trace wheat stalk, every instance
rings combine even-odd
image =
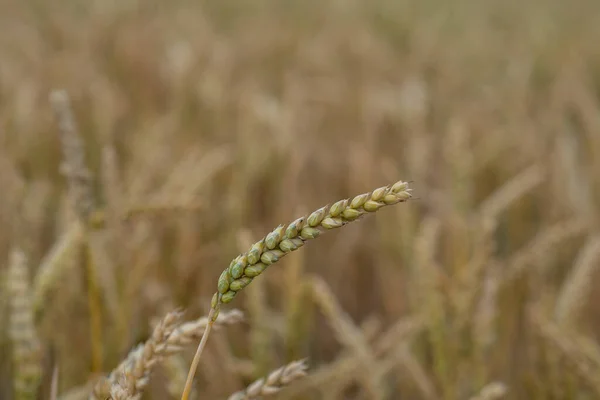
[[[342,199],[331,206],[327,205],[315,211],[308,216],[300,217],[287,226],[280,225],[265,237],[254,244],[248,252],[240,255],[231,262],[229,267],[223,271],[218,280],[217,291],[213,296],[209,316],[211,322],[207,327],[198,347],[190,368],[184,391],[182,395],[182,400],[188,400],[193,380],[201,354],[206,344],[213,322],[218,318],[220,305],[231,302],[237,294],[241,290],[249,284],[269,266],[275,263],[288,254],[303,246],[305,242],[316,238],[324,231],[335,229],[357,220],[365,214],[374,213],[383,207],[407,201],[412,197],[407,182],[399,181],[391,185],[378,188],[372,192],[361,194],[351,199]]]
[[[288,385],[292,382],[306,376],[306,368],[307,370],[306,360],[299,360],[277,369],[271,372],[266,378],[262,378],[249,385],[245,390],[237,392],[231,395],[227,400],[250,400],[259,399],[263,397],[272,395],[280,391],[283,387]]]

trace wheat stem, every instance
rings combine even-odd
[[[206,345],[206,343],[212,327],[216,318],[216,310],[213,306],[210,311],[208,317],[208,324],[205,330],[192,362],[186,381],[185,387],[182,395],[181,400],[188,400],[192,389],[193,381],[199,362],[202,353]]]

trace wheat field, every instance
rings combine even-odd
[[[391,400],[600,399],[600,271],[600,4],[595,0],[457,0],[289,1],[267,0],[91,0],[0,0],[0,400],[181,399],[195,349],[208,325],[213,329],[198,365],[189,399]],[[321,231],[341,226],[311,242]],[[211,326],[210,309],[220,314]]]

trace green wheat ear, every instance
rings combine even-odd
[[[281,224],[261,240],[257,242],[245,253],[241,254],[232,261],[227,269],[223,271],[218,280],[217,291],[212,298],[210,311],[208,316],[209,322],[199,344],[191,364],[181,400],[189,400],[194,378],[202,352],[206,345],[212,326],[218,317],[221,303],[230,303],[239,292],[270,266],[278,261],[287,254],[303,246],[306,241],[316,238],[324,231],[341,227],[358,219],[365,214],[377,212],[382,207],[395,204],[409,200],[412,196],[407,182],[400,181],[395,184],[379,188],[370,193],[366,193],[356,196],[352,199],[345,199],[319,209],[307,216],[298,218],[287,226]]]
[[[394,184],[379,188],[370,193],[361,194],[351,199],[340,200],[332,205],[320,208],[309,215],[297,219],[287,226],[280,225],[262,239],[254,244],[251,249],[232,260],[228,268],[223,271],[218,280],[217,291],[212,298],[211,305],[214,321],[218,316],[219,308],[221,303],[230,303],[238,293],[271,265],[277,262],[286,255],[300,248],[308,241],[316,238],[325,231],[341,227],[360,218],[366,214],[373,213],[386,206],[406,201],[412,197],[407,182],[400,181]]]

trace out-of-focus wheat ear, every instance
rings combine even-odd
[[[92,242],[93,238],[90,231],[104,225],[104,215],[97,210],[97,201],[94,194],[92,173],[87,167],[84,143],[81,137],[72,109],[70,99],[66,91],[62,90],[55,90],[50,93],[49,100],[54,111],[58,125],[63,159],[61,170],[67,180],[69,196],[79,219],[85,228],[85,239],[86,243],[85,264],[88,288],[88,304],[90,315],[90,328],[92,355],[92,371],[97,372],[102,371],[103,357],[102,312],[102,303],[100,293],[100,285],[96,268],[93,251],[96,247]],[[104,284],[105,288],[112,285]]]
[[[41,347],[34,323],[32,303],[26,256],[20,249],[14,248],[11,253],[6,284],[10,303],[8,332],[12,343],[12,355],[14,366],[14,394],[16,400],[36,399],[42,375],[41,358]]]
[[[534,237],[531,242],[515,253],[508,261],[508,267],[502,278],[502,284],[505,285],[510,283],[529,267],[537,269],[541,268],[553,248],[555,248],[563,242],[574,237],[584,234],[590,230],[590,222],[582,219],[576,218],[559,222],[543,230]]]
[[[338,359],[329,364],[320,367],[292,388],[286,392],[292,398],[299,396],[311,389],[320,388],[327,388],[330,382],[337,381],[348,381],[356,378],[356,375],[362,372],[362,359],[352,351],[346,350]],[[373,346],[373,355],[378,359],[393,352],[394,348],[404,344],[410,344],[413,338],[420,334],[426,326],[420,318],[412,317],[407,317],[397,321],[377,338]],[[365,330],[364,336],[369,339],[376,334]]]
[[[484,386],[478,394],[470,398],[470,400],[496,400],[501,398],[505,396],[508,392],[508,388],[504,383],[498,382],[493,382]]]
[[[454,391],[454,370],[450,363],[453,358],[452,349],[447,336],[449,332],[446,322],[445,298],[439,289],[439,284],[442,277],[442,270],[435,260],[441,229],[441,223],[436,217],[426,217],[421,223],[420,229],[415,241],[415,265],[413,271],[415,284],[412,300],[415,305],[415,311],[424,319],[427,329],[427,335],[432,348],[434,363],[433,367],[435,376],[441,383],[441,389],[443,396],[450,396]]]
[[[110,400],[136,400],[140,398],[140,395],[136,394],[135,381],[136,380],[131,377],[131,373],[126,371],[122,375],[117,378],[117,383],[112,386],[110,390]]]
[[[83,243],[84,233],[82,224],[77,220],[70,225],[68,229],[55,243],[48,253],[42,260],[35,277],[33,284],[33,302],[35,311],[39,311],[43,308],[47,293],[51,290],[75,263],[76,255],[77,251],[80,250]]]
[[[202,337],[210,321],[208,317],[201,317],[201,318],[181,324],[175,328],[169,337],[166,342],[167,347],[165,353],[167,356],[181,352],[185,347],[195,343]],[[237,309],[222,312],[218,320],[214,322],[214,329],[217,330],[225,326],[237,324],[245,320],[244,313]]]
[[[479,208],[479,214],[486,218],[497,219],[503,211],[510,207],[514,203],[536,187],[543,183],[546,177],[546,171],[539,165],[533,165],[511,179],[506,183],[496,190],[488,197],[483,201]]]
[[[478,379],[485,381],[489,372],[488,363],[489,357],[489,353],[497,339],[498,332],[497,325],[497,319],[499,315],[498,302],[500,281],[499,274],[499,264],[491,262],[481,284],[481,293],[479,300],[472,317],[472,331],[475,357],[480,365],[477,367],[478,375]]]
[[[329,324],[332,328],[339,341],[350,349],[361,359],[361,363],[364,368],[360,380],[365,389],[369,394],[369,398],[385,398],[382,382],[383,377],[374,357],[372,350],[367,341],[348,315],[342,308],[329,287],[323,279],[314,276],[310,279],[312,292],[311,293],[314,300],[321,309]]]
[[[594,393],[597,398],[600,398],[600,365],[589,359],[588,354],[589,349],[576,341],[571,333],[562,329],[543,314],[539,308],[532,306],[528,311],[528,316],[532,327],[535,331],[536,335],[542,339],[548,349],[557,353],[565,360],[572,370]]]
[[[270,373],[266,378],[262,378],[252,383],[244,390],[231,395],[227,400],[248,400],[259,399],[276,394],[286,386],[299,379],[303,378],[307,373],[306,371],[308,367],[305,360],[299,360],[277,369]]]
[[[600,234],[596,234],[588,239],[580,251],[570,272],[566,280],[563,284],[555,308],[555,317],[559,325],[564,328],[576,329],[577,322],[586,299],[591,293],[592,286],[594,281],[593,277],[600,265]]]
[[[465,289],[458,292],[458,315],[456,324],[458,332],[471,323],[474,334],[475,353],[479,359],[480,366],[476,368],[478,376],[474,378],[481,384],[488,382],[487,372],[488,368],[486,352],[492,341],[491,337],[496,331],[493,325],[496,310],[495,299],[500,281],[497,273],[493,270],[495,263],[491,262],[496,247],[495,236],[498,222],[504,212],[530,192],[544,182],[546,176],[544,168],[540,165],[533,165],[515,176],[497,189],[482,202],[478,211],[478,221],[476,222],[473,241],[473,254],[459,279],[459,285]]]
[[[154,329],[152,335],[145,343],[134,348],[128,355],[110,374],[107,379],[101,380],[95,387],[91,395],[90,399],[104,400],[110,395],[118,394],[121,398],[131,398],[136,399],[140,397],[144,388],[148,385],[150,376],[155,365],[167,354],[168,344],[168,340],[178,325],[182,314],[178,310],[167,314]],[[126,395],[130,397],[122,397]]]
[[[69,193],[78,215],[81,220],[85,222],[90,221],[90,216],[96,209],[96,202],[93,192],[92,175],[87,166],[85,156],[85,149],[73,114],[69,97],[66,91],[62,90],[55,90],[50,93],[49,99],[55,113],[58,125],[64,162],[61,167],[61,172],[66,176],[69,189]]]
[[[168,379],[167,389],[173,398],[178,398],[182,392],[186,382],[188,366],[180,353],[185,350],[186,346],[196,343],[197,339],[201,337],[210,321],[208,317],[203,317],[196,320],[185,323],[176,328],[168,340],[167,353],[168,354],[163,363]],[[244,315],[241,311],[234,309],[234,310],[222,312],[218,320],[214,322],[214,329],[217,330],[227,325],[234,325],[244,320]],[[198,393],[193,387],[188,398],[193,399],[197,399]],[[237,359],[234,367],[243,367]],[[254,370],[254,365],[250,362],[252,371]]]

